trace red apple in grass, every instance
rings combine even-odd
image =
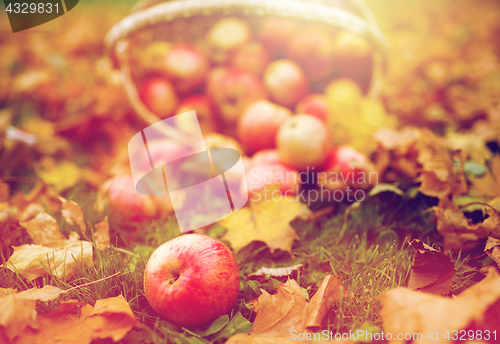
[[[232,67],[240,69],[245,70],[254,74],[260,77],[271,60],[269,55],[264,47],[260,43],[256,42],[250,42],[238,48],[232,55],[229,62]]]
[[[328,105],[325,96],[322,94],[311,94],[300,100],[296,107],[296,113],[304,113],[312,115],[316,117],[325,122],[327,122],[328,118]]]
[[[201,86],[205,79],[208,72],[209,66],[208,60],[201,51],[200,51],[195,47],[186,43],[176,43],[171,46],[166,53],[164,60],[165,60],[165,71],[174,84],[177,91],[182,94],[188,93]]]
[[[226,70],[216,69],[210,77],[207,87],[207,92],[214,102],[218,110],[221,120],[227,124],[234,124],[243,113],[247,107],[255,101],[267,98],[266,91],[259,78],[249,72],[238,69],[230,69]]]
[[[232,17],[219,20],[211,27],[206,36],[206,40],[210,53],[210,57],[214,62],[219,63],[226,62],[229,58],[232,52],[233,51],[247,42],[251,39],[251,35],[250,28],[247,22],[238,18]]]
[[[264,73],[264,83],[273,101],[283,106],[292,107],[309,92],[309,86],[305,75],[301,68],[294,62],[291,60],[284,59],[280,60],[277,60],[268,65]]]
[[[364,189],[373,184],[374,181],[371,179],[370,172],[374,172],[374,167],[367,157],[353,148],[348,146],[340,146],[332,149],[329,153],[325,164],[324,171],[326,173],[320,173],[318,184],[332,190],[345,189],[350,186],[356,189]]]
[[[258,165],[267,165],[277,163],[281,163],[279,152],[275,149],[265,149],[259,151],[252,156],[252,163]]]
[[[194,94],[196,95],[191,95],[181,100],[176,110],[176,114],[181,114],[190,111],[195,110],[201,130],[203,134],[208,134],[208,133],[216,131],[217,127],[215,108],[213,103],[210,98],[206,95],[202,94]],[[182,123],[176,123],[182,130]]]
[[[330,145],[330,137],[325,123],[312,115],[304,114],[298,114],[287,119],[279,128],[276,138],[277,148],[282,162],[299,170],[303,170],[322,167],[326,159]]]
[[[143,195],[136,191],[133,180],[131,175],[119,175],[107,180],[101,187],[98,194],[97,205],[97,210],[102,213],[107,205],[111,216],[124,220],[133,221],[140,221],[152,219],[157,215],[157,207],[152,197],[148,195]]]
[[[290,38],[287,47],[288,56],[299,63],[310,82],[318,81],[327,78],[335,69],[334,55],[333,32],[325,27],[318,25],[309,25],[300,30],[297,34]]]
[[[139,87],[139,96],[149,110],[163,119],[173,115],[178,102],[178,98],[172,84],[168,79],[161,77],[149,77],[142,82]]]
[[[154,251],[146,266],[144,276],[144,289],[146,298],[151,306],[160,316],[180,326],[193,327],[207,324],[230,311],[235,304],[238,296],[240,279],[238,266],[234,257],[231,252],[223,243],[209,236],[200,234],[187,234],[168,241]]]
[[[263,149],[275,148],[275,139],[276,133],[279,127],[286,119],[292,115],[291,111],[281,106],[272,103],[266,100],[261,100],[251,104],[245,111],[239,119],[237,125],[237,136],[240,141],[247,149],[249,153],[253,153]]]
[[[280,186],[281,193],[287,195],[295,195],[298,191],[300,187],[300,176],[297,170],[279,162],[262,162],[252,159],[250,168],[246,171],[247,179],[247,187],[250,197],[254,194],[259,192],[267,185],[271,185],[275,184]]]
[[[238,141],[231,137],[222,134],[216,133],[210,133],[204,136],[204,143],[207,149],[214,148],[226,148],[233,149],[237,151],[242,155],[244,155],[244,150]]]

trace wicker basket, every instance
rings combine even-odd
[[[131,75],[131,68],[128,57],[130,50],[141,43],[157,40],[194,42],[205,35],[209,28],[221,18],[229,16],[238,16],[247,20],[253,30],[257,29],[262,18],[271,16],[290,18],[298,21],[319,23],[355,33],[368,40],[376,49],[373,60],[372,77],[368,95],[373,98],[377,96],[381,87],[382,77],[386,69],[386,40],[379,28],[373,15],[361,0],[197,0],[180,0],[163,2],[159,0],[143,0],[136,5],[131,14],[115,25],[106,35],[105,42],[111,56],[120,69],[126,91],[137,113],[150,125],[159,122],[160,118],[149,111],[139,98],[136,87]]]

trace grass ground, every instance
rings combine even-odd
[[[386,290],[406,285],[412,261],[412,253],[405,243],[412,236],[431,243],[436,241],[432,236],[434,228],[432,213],[424,211],[433,203],[432,199],[421,196],[409,200],[390,193],[383,193],[367,199],[359,208],[351,210],[348,217],[344,216],[348,205],[343,203],[334,204],[330,215],[312,222],[297,220],[291,223],[301,238],[293,247],[293,255],[279,250],[273,253],[261,242],[253,242],[235,255],[240,268],[241,280],[239,298],[229,317],[203,329],[192,330],[176,326],[158,317],[149,306],[144,295],[142,280],[146,263],[153,250],[164,242],[179,235],[179,230],[174,219],[164,222],[154,222],[133,226],[112,218],[110,222],[112,233],[120,250],[112,247],[101,251],[95,249],[94,266],[81,268],[81,278],[67,283],[52,277],[39,278],[31,283],[19,276],[12,274],[1,279],[0,284],[22,290],[47,284],[55,285],[63,289],[101,279],[119,272],[119,276],[76,290],[64,296],[92,304],[98,300],[122,294],[128,300],[133,311],[142,326],[129,334],[121,343],[204,343],[222,341],[237,331],[250,330],[250,325],[241,315],[251,323],[255,317],[249,305],[250,301],[259,296],[261,288],[271,293],[281,281],[269,277],[262,283],[247,279],[248,275],[262,267],[281,267],[304,263],[305,267],[297,276],[297,281],[308,295],[312,296],[325,276],[332,273],[339,276],[351,296],[333,304],[324,324],[330,331],[341,332],[362,328],[378,331],[381,324],[379,316],[380,304],[376,298]],[[97,218],[93,210],[95,195],[87,189],[75,188],[69,197],[81,205],[90,228],[102,219]],[[471,268],[467,266],[467,257],[454,256],[454,260],[458,271],[453,283],[452,293],[459,292],[474,282]],[[207,234],[220,238],[224,234],[225,228],[216,225]],[[247,325],[235,329],[230,322],[235,318]],[[69,230],[68,225],[60,219],[61,231]],[[58,307],[55,302],[45,307]],[[341,237],[342,226],[346,229]]]

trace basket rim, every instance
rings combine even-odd
[[[344,10],[319,3],[307,2],[300,0],[185,0],[164,2],[130,14],[112,27],[107,33],[104,42],[109,51],[113,56],[113,48],[117,42],[141,29],[180,18],[188,18],[194,16],[211,15],[215,14],[234,15],[275,16],[296,19],[309,20],[322,23],[358,34],[367,39],[382,53],[385,60],[388,47],[388,42],[376,23],[372,23]]]

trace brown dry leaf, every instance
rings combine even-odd
[[[72,226],[75,224],[79,226],[82,234],[85,234],[86,228],[87,228],[83,218],[83,212],[80,207],[76,202],[59,197],[60,202],[61,200],[62,206],[61,213],[66,222]]]
[[[56,299],[64,291],[53,286],[47,285],[40,289],[31,289],[18,293],[10,293],[0,298],[0,339],[7,338],[7,342],[11,341],[16,337],[22,334],[28,326],[34,328],[38,327],[36,307],[37,301],[47,301]]]
[[[500,240],[492,237],[489,237],[486,243],[484,251],[495,261],[499,268],[500,266]]]
[[[96,230],[94,232],[94,238],[96,245],[100,248],[105,248],[109,246],[109,226],[108,221],[106,216],[105,219],[101,222],[95,225]]]
[[[453,131],[446,133],[445,142],[448,147],[453,150],[461,150],[466,152],[469,158],[480,163],[484,164],[484,162],[492,157],[492,152],[486,147],[486,142],[479,137],[475,134],[470,132],[468,133],[457,133]]]
[[[261,281],[261,283],[265,282],[266,276],[270,276],[274,278],[282,278],[294,275],[297,275],[298,271],[303,270],[304,266],[303,264],[299,264],[292,266],[288,267],[276,268],[269,268],[263,267],[251,274],[247,276],[247,279],[252,280],[256,280]]]
[[[417,239],[415,239],[410,243],[416,250],[409,278],[408,289],[415,290],[441,295],[449,295],[452,280],[456,273],[456,270],[453,262],[449,256],[438,251]]]
[[[36,217],[28,221],[24,222],[20,222],[20,225],[25,228],[32,239],[34,245],[41,245],[66,239],[66,238],[59,230],[59,228],[55,219],[46,213],[39,213]]]
[[[338,277],[333,275],[327,275],[324,279],[320,287],[311,299],[306,311],[306,317],[304,325],[307,329],[315,331],[320,329],[323,319],[331,308],[333,303],[342,298],[347,292],[342,285]]]
[[[381,129],[374,134],[374,136],[379,145],[375,154],[376,159],[376,169],[380,174],[384,174],[389,168],[392,171],[412,179],[416,178],[419,172],[418,170],[419,166],[416,160],[417,153],[415,145],[420,137],[420,130],[412,127],[406,127],[398,131],[386,128]],[[387,177],[391,180],[397,179],[397,176]]]
[[[46,315],[35,315],[37,324],[35,326],[27,325],[15,341],[14,344],[47,344],[51,343],[56,344],[90,344],[93,340],[110,338],[115,342],[120,340],[134,327],[138,325],[138,323],[126,300],[121,295],[119,296],[97,301],[94,307],[71,300],[67,302],[61,302],[59,309]]]
[[[500,197],[500,155],[496,155],[489,163],[489,170],[486,175],[480,178],[471,177],[470,180],[472,184],[474,189],[481,195],[492,197]]]
[[[419,178],[421,185],[418,190],[425,195],[442,199],[452,195],[462,194],[468,190],[465,178],[463,171],[455,171],[452,157],[446,148],[445,149],[437,136],[428,129],[422,129],[420,139],[417,144],[418,154],[418,161],[422,166],[422,172]]]
[[[246,334],[238,334],[231,337],[226,343],[231,344],[266,343],[270,344],[275,343],[293,343],[310,342],[310,340],[301,341],[292,339],[290,334],[293,330],[304,334],[308,333],[312,335],[312,332],[306,327],[310,326],[316,328],[321,322],[333,303],[341,297],[343,288],[336,276],[327,276],[323,281],[318,291],[309,304],[302,290],[295,280],[290,279],[284,284],[278,286],[276,294],[272,295],[263,290],[261,296],[252,303],[257,314],[250,333]]]
[[[290,222],[298,217],[306,218],[311,215],[309,208],[296,197],[282,196],[275,184],[262,191],[249,201],[250,206],[242,208],[232,215],[218,222],[228,230],[222,239],[230,242],[234,251],[237,252],[248,244],[254,241],[262,241],[267,244],[271,252],[277,249],[291,252],[292,242],[299,238],[294,229],[290,226]],[[275,197],[275,190],[279,193],[280,197]]]
[[[378,297],[382,304],[381,316],[385,333],[391,333],[393,339],[389,342],[398,342],[396,338],[398,333],[421,333],[422,337],[413,339],[413,343],[430,343],[439,344],[451,343],[444,336],[448,333],[451,339],[453,335],[452,331],[469,330],[482,330],[483,335],[485,330],[491,331],[500,328],[500,277],[494,269],[489,269],[487,277],[477,284],[466,290],[453,299],[417,291],[413,291],[402,287],[395,288]],[[429,339],[429,334],[438,332],[439,336],[434,340]],[[489,342],[494,343],[492,334]]]
[[[7,296],[5,295],[13,294],[17,293],[17,289],[11,288],[0,288],[0,297]]]
[[[14,252],[6,264],[6,267],[13,271],[17,271],[29,280],[48,275],[49,271],[60,279],[66,280],[78,274],[79,269],[79,265],[83,268],[92,266],[92,243],[71,238],[72,239],[64,240],[44,245],[23,245],[14,247]]]
[[[385,149],[390,150],[398,150],[405,153],[410,145],[414,143],[419,139],[420,135],[420,130],[416,128],[412,127],[405,127],[400,130],[396,130],[387,128],[383,128],[374,133],[375,138]]]
[[[496,238],[500,238],[500,213],[494,209],[489,207],[485,207],[485,212],[489,217],[481,223],[472,224],[470,219],[467,219],[463,213],[454,202],[442,198],[437,206],[433,207],[437,221],[437,230],[443,237],[446,251],[450,250],[471,249],[476,245],[478,239],[483,239],[492,236]]]

